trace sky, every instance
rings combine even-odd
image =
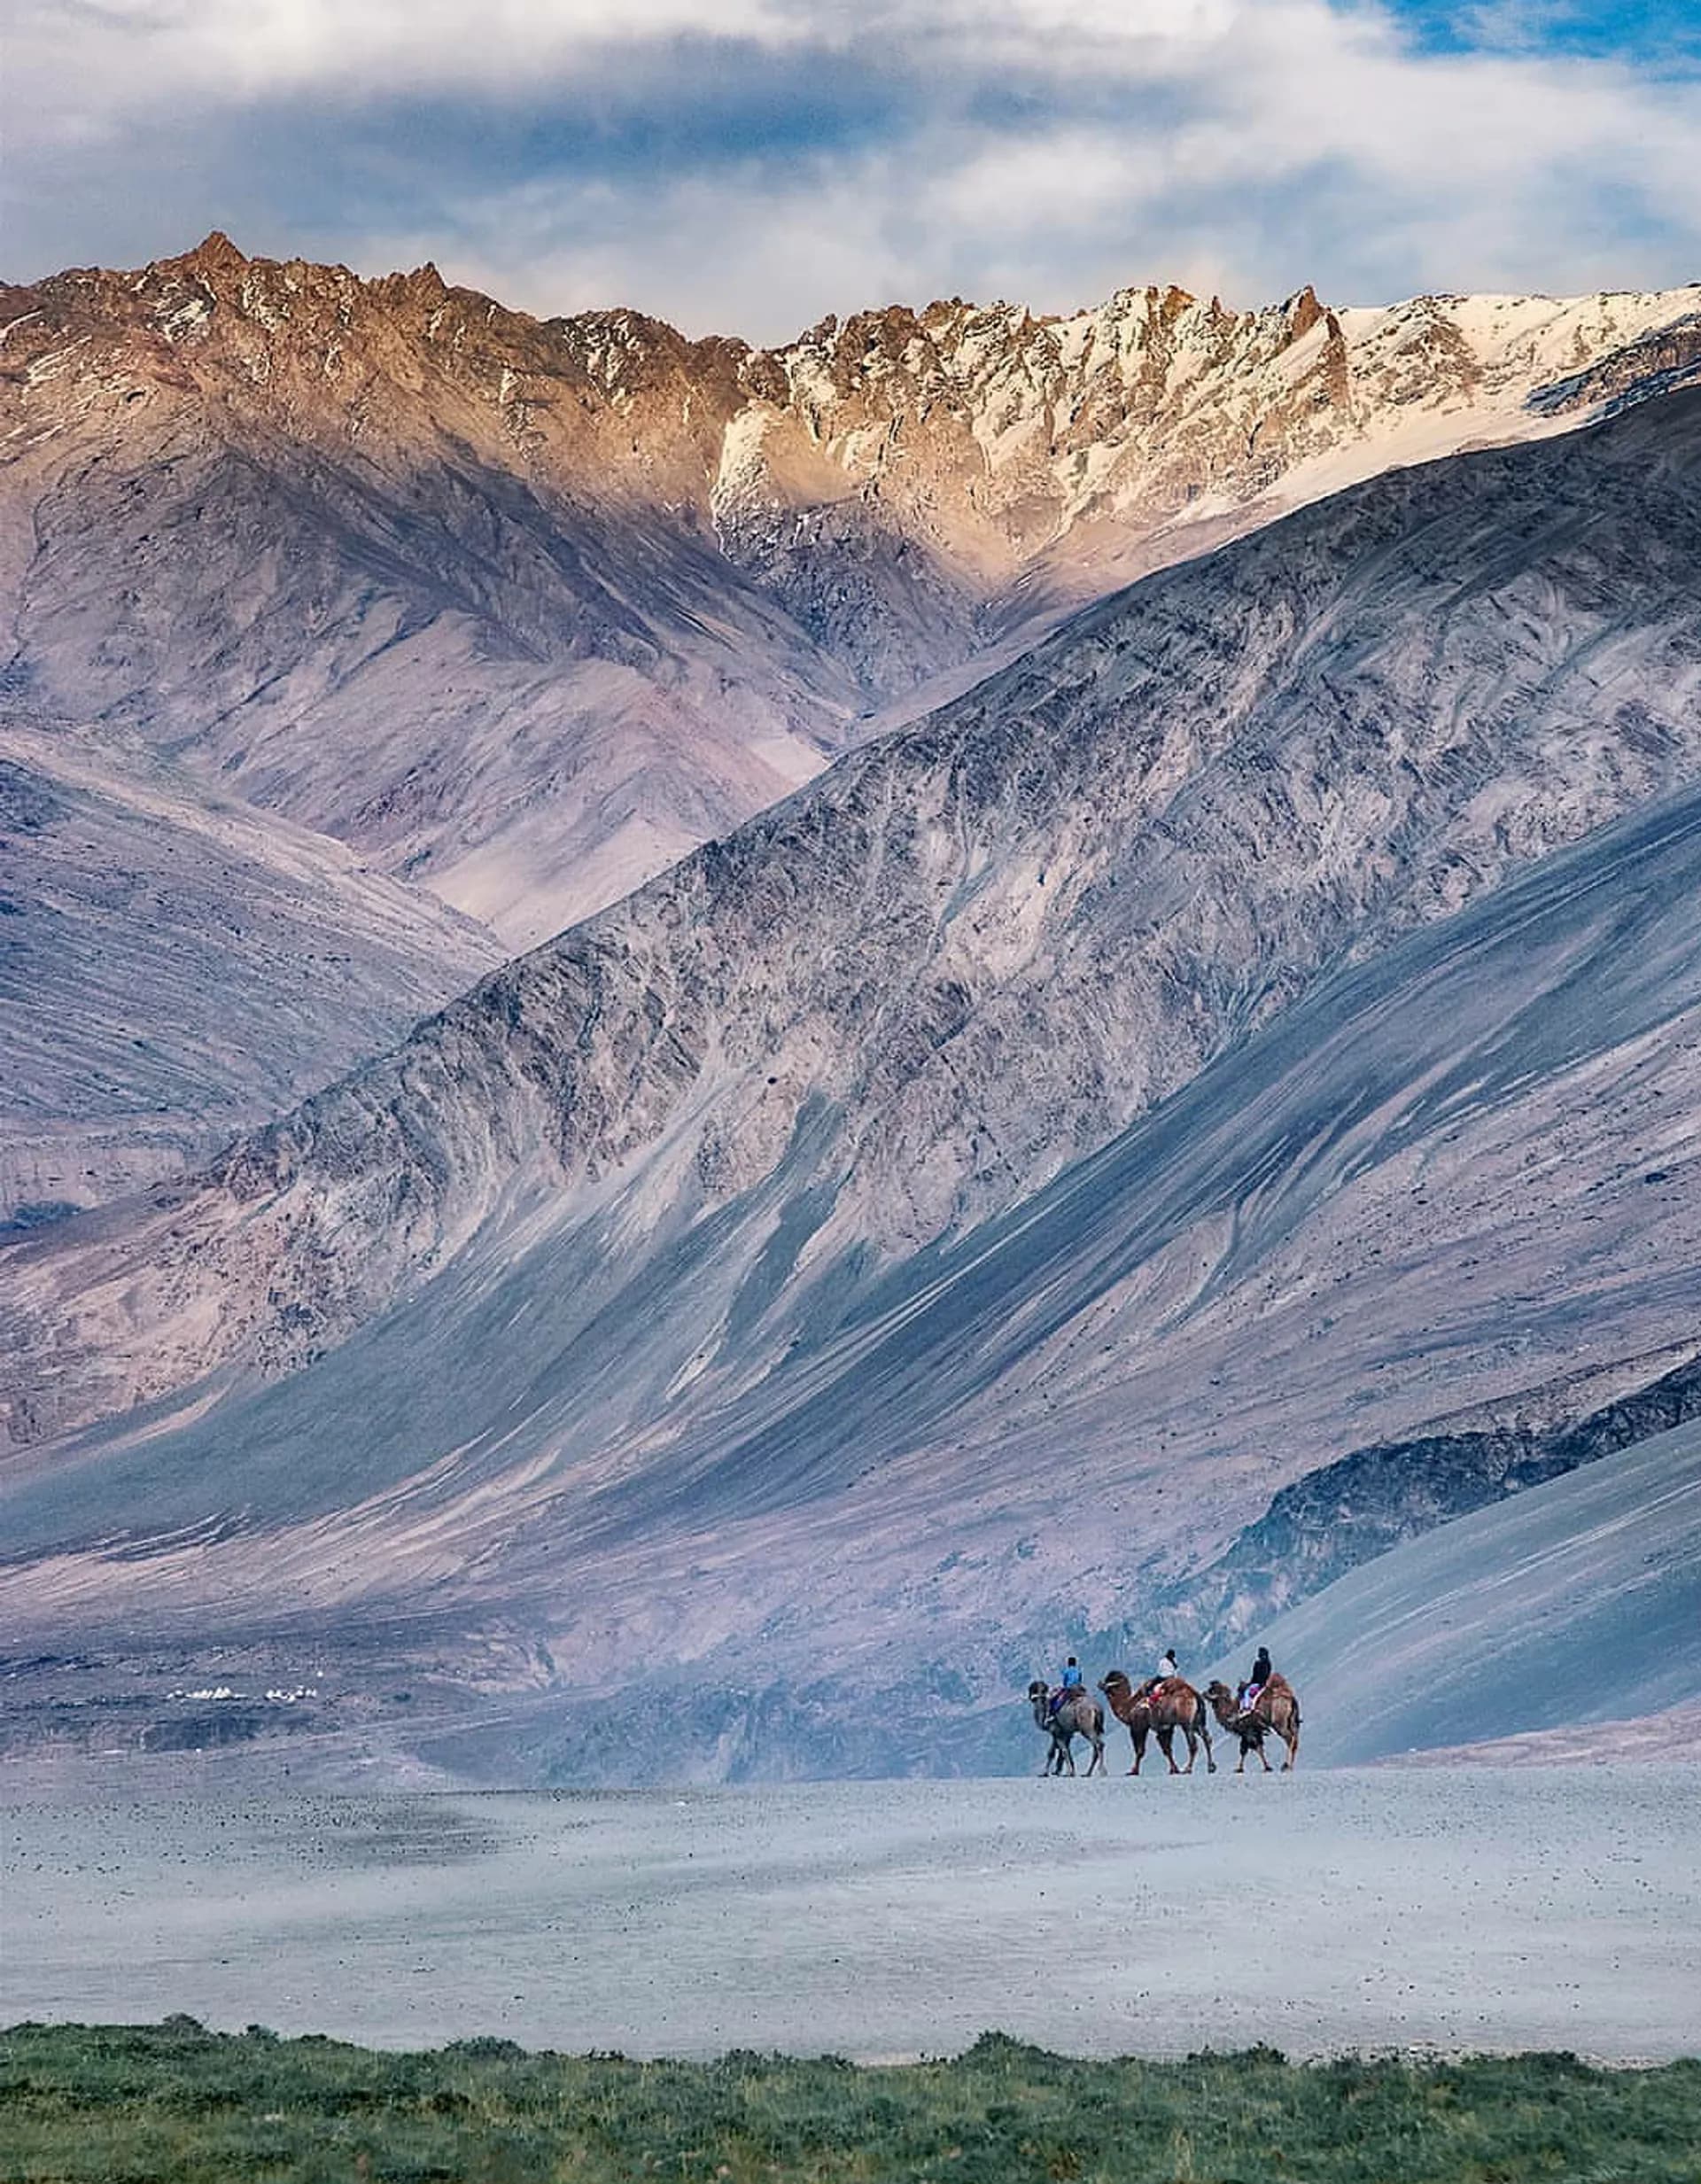
[[[1254,305],[1312,284],[1332,303],[1377,303],[1429,290],[1582,291],[1701,280],[1701,0],[0,0],[5,130],[0,168],[0,275],[22,281],[71,264],[139,265],[222,229],[250,253],[340,260],[368,275],[423,263],[540,315],[625,304],[684,327],[778,342],[832,312],[951,295],[1063,310],[1152,280]]]

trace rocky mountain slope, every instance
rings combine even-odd
[[[686,412],[696,381],[677,337],[617,407],[546,330],[425,276],[368,285],[334,269],[248,263],[221,240],[137,275],[71,275],[4,299],[7,468],[0,495],[0,579],[15,633],[12,681],[43,703],[135,732],[233,793],[343,840],[404,876],[423,876],[473,914],[533,933],[549,931],[806,778],[855,704],[853,684],[730,569],[702,525],[668,513],[695,451]],[[555,400],[545,424],[512,391],[527,370]]]
[[[412,1022],[501,959],[495,937],[425,894],[370,871],[341,845],[214,793],[135,743],[16,710],[0,710],[0,1224],[39,1222],[206,1159],[232,1137],[397,1039]]]
[[[1554,431],[1689,371],[1701,354],[1698,291],[1550,299],[1425,299],[1386,310],[1331,311],[1309,292],[1256,313],[1146,288],[1060,320],[956,302],[829,320],[781,351],[700,341],[626,311],[539,323],[421,271],[367,283],[339,268],[250,260],[221,237],[137,272],[77,271],[0,294],[0,567],[14,688],[68,716],[121,724],[230,791],[350,844],[524,943],[555,931],[786,792],[858,734],[863,719],[920,711],[947,678],[1006,657],[1067,607],[1356,477],[1472,442]]]
[[[967,701],[842,763],[829,777],[588,925],[497,975],[382,1062],[230,1154],[213,1184],[166,1193],[157,1211],[83,1226],[24,1255],[16,1270],[12,1434],[34,1410],[28,1358],[51,1356],[56,1425],[73,1426],[231,1362],[276,1370],[320,1353],[445,1263],[524,1186],[548,1193],[552,1225],[619,1219],[634,1240],[739,1200],[784,1172],[783,1265],[875,1267],[1002,1209],[1172,1091],[1339,960],[1463,903],[1510,868],[1689,778],[1701,751],[1694,396],[1582,438],[1393,476],[1091,614]]]
[[[457,1766],[548,1773],[590,1765],[601,1680],[644,1662],[680,1728],[665,1760],[706,1771],[920,1763],[1009,1747],[1005,1698],[1043,1632],[1121,1644],[1292,1482],[1324,1464],[1511,1403],[1579,1419],[1695,1332],[1701,964],[1689,910],[1701,874],[1701,394],[1676,393],[1580,435],[1383,477],[1098,607],[968,698],[874,746],[626,902],[475,988],[398,1050],[150,1206],[89,1216],[0,1255],[0,1333],[11,1356],[7,1613],[45,1646],[209,1644],[337,1662],[343,1703],[422,1675],[451,1710],[408,1733]]]

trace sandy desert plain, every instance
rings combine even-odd
[[[139,1800],[10,1801],[0,1813],[5,1882],[0,2021],[136,2022],[183,2011],[221,2029],[252,2024],[400,2048],[493,2034],[555,2051],[709,2057],[735,2048],[874,2060],[959,2052],[989,2027],[1068,2054],[1172,2056],[1267,2043],[1301,2058],[1350,2050],[1441,2053],[1566,2048],[1609,2063],[1656,2062],[1701,2050],[1701,1767],[1339,1769],[1243,1778],[922,1781],[623,1792],[248,1797],[194,1783]]]

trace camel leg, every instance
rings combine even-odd
[[[1173,1729],[1157,1730],[1159,1744],[1168,1765],[1169,1775],[1177,1775],[1182,1771],[1177,1764],[1173,1751]]]
[[[1183,1724],[1183,1734],[1185,1739],[1188,1757],[1186,1766],[1179,1771],[1184,1775],[1191,1775],[1193,1770],[1197,1750],[1197,1741],[1194,1730],[1190,1724]]]
[[[1208,1764],[1208,1774],[1213,1775],[1217,1771],[1214,1755],[1213,1744],[1208,1726],[1201,1721],[1200,1733],[1203,1741]]]
[[[1247,1740],[1242,1738],[1240,1745],[1240,1754],[1235,1771],[1239,1776],[1244,1772],[1245,1760],[1250,1746]]]
[[[1272,1771],[1263,1747],[1263,1740],[1260,1739],[1255,1747],[1264,1772]]]
[[[1093,1748],[1093,1756],[1087,1771],[1088,1776],[1091,1776],[1095,1771],[1105,1772],[1105,1750],[1103,1738],[1099,1737],[1094,1740]]]
[[[1134,1753],[1134,1762],[1128,1771],[1130,1776],[1137,1776],[1140,1774],[1145,1745],[1145,1737],[1130,1729],[1130,1738]]]

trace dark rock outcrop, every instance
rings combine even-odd
[[[1283,1488],[1262,1517],[1241,1533],[1227,1553],[1166,1605],[1161,1614],[1184,1624],[1196,1650],[1210,1653],[1234,1644],[1360,1565],[1455,1519],[1701,1417],[1701,1356],[1572,1423],[1541,1430],[1511,1427],[1493,1432],[1436,1433],[1361,1449]]]

